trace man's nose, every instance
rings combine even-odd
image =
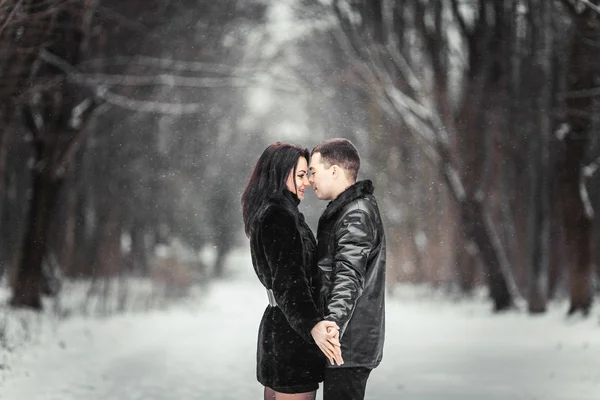
[[[308,178],[309,184],[312,184],[314,180],[312,175]]]

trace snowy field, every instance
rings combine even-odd
[[[255,379],[255,356],[257,327],[266,303],[266,295],[254,279],[246,252],[232,256],[233,279],[211,285],[207,296],[196,296],[179,307],[167,311],[133,312],[105,318],[74,317],[52,324],[29,345],[11,356],[9,366],[3,359],[0,385],[0,400],[129,400],[198,399],[215,400],[262,399],[262,389]],[[600,400],[600,327],[597,318],[568,320],[564,317],[566,304],[556,305],[548,315],[534,318],[515,312],[491,317],[488,303],[468,299],[459,303],[443,301],[439,295],[425,298],[422,290],[406,287],[387,298],[387,339],[383,364],[371,374],[367,390],[367,399],[456,400],[497,400],[520,399],[561,400]]]

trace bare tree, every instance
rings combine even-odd
[[[529,278],[528,306],[530,312],[535,313],[545,312],[548,293],[548,274],[550,250],[550,220],[551,216],[550,203],[550,177],[552,172],[550,162],[550,144],[553,125],[552,116],[554,90],[551,84],[553,75],[552,51],[553,45],[553,2],[539,2],[531,1],[528,8],[532,21],[531,25],[533,49],[532,55],[533,65],[533,91],[539,94],[533,107],[536,111],[534,126],[537,133],[533,142],[533,166],[530,170],[532,175],[531,181],[534,186],[532,201],[532,251],[531,270]]]
[[[485,203],[485,174],[489,169],[484,163],[489,161],[485,150],[488,146],[482,140],[487,137],[484,114],[498,105],[485,103],[483,99],[487,92],[498,87],[503,75],[501,66],[503,37],[506,14],[504,9],[495,2],[481,1],[475,10],[476,19],[470,28],[456,2],[452,2],[452,11],[466,45],[467,60],[463,74],[464,84],[460,94],[461,102],[457,105],[450,88],[448,22],[443,16],[446,9],[442,1],[407,1],[400,3],[384,1],[364,3],[355,10],[345,1],[336,1],[335,8],[343,35],[339,35],[341,45],[345,47],[380,105],[391,117],[401,119],[424,147],[424,151],[436,166],[456,205],[461,224],[460,229],[468,243],[472,243],[483,263],[495,309],[499,311],[512,307],[515,291],[510,266],[493,220]],[[397,39],[405,35],[413,36],[416,46],[402,53]],[[401,10],[410,16],[402,20],[386,17],[402,15]],[[431,77],[431,86],[423,81],[421,76]],[[417,55],[417,49],[424,51],[425,57]],[[361,14],[361,18],[352,18],[355,13]],[[360,27],[353,21],[362,21]],[[457,139],[458,147],[452,143]]]
[[[23,107],[23,115],[25,124],[33,138],[34,155],[32,195],[28,215],[28,222],[13,289],[12,305],[29,307],[37,309],[41,308],[41,295],[44,284],[42,269],[48,238],[50,218],[54,210],[62,175],[83,141],[83,137],[86,133],[86,126],[93,114],[96,104],[93,98],[80,95],[80,92],[68,84],[67,77],[53,66],[46,64],[41,56],[36,62],[36,78],[32,83],[45,85],[44,89],[32,91],[31,98]],[[73,64],[77,62],[85,44],[85,24],[88,12],[93,12],[93,2],[72,5],[62,4],[55,6],[51,4],[40,24],[43,29],[49,32],[48,41],[38,49],[40,56],[46,52]]]
[[[565,246],[570,274],[570,296],[571,302],[569,314],[579,312],[588,315],[592,302],[592,255],[591,251],[592,235],[592,211],[583,181],[584,177],[582,171],[591,136],[594,103],[592,97],[586,92],[597,84],[600,77],[600,61],[598,56],[597,46],[600,41],[600,16],[598,4],[586,1],[571,6],[571,2],[565,1],[571,13],[573,31],[568,55],[567,78],[567,86],[568,92],[565,97],[567,131],[563,139],[563,154],[559,169],[560,199],[563,212],[563,224],[565,235]]]

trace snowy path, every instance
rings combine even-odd
[[[175,311],[121,316],[105,319],[74,319],[61,325],[54,336],[27,350],[0,384],[0,398],[6,400],[103,400],[204,399],[208,400],[261,399],[262,389],[254,379],[255,342],[258,323],[266,302],[264,292],[248,274],[240,274],[235,281],[216,283],[200,304]],[[585,400],[600,399],[600,327],[594,320],[565,322],[562,309],[534,319],[518,314],[490,317],[487,305],[469,303],[454,305],[434,300],[416,301],[411,294],[388,300],[388,330],[384,361],[372,374],[367,391],[367,399],[460,400],[505,400],[510,399]]]

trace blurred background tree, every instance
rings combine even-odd
[[[212,277],[227,277],[226,260],[231,251],[247,244],[242,233],[239,197],[254,162],[268,143],[284,139],[310,148],[325,138],[344,136],[356,143],[365,159],[361,177],[373,178],[384,215],[389,245],[389,289],[403,282],[432,284],[462,296],[486,286],[496,312],[525,303],[531,313],[545,312],[549,299],[569,296],[571,313],[590,313],[598,271],[600,179],[600,105],[600,8],[597,0],[479,0],[474,2],[431,0],[339,0],[315,2],[220,1],[4,0],[0,2],[0,272],[13,289],[12,305],[40,309],[44,295],[57,295],[64,280],[90,282],[90,291],[111,292],[114,282],[134,277],[185,285]],[[313,229],[324,205],[311,196],[301,205]],[[175,250],[177,246],[194,255],[191,262]],[[214,255],[210,259],[197,256],[208,249]]]
[[[405,216],[389,223],[391,231],[405,226],[391,241],[412,238],[416,246],[394,244],[391,253],[397,279],[427,279],[455,283],[466,293],[482,280],[486,282],[496,311],[511,308],[518,297],[525,296],[531,312],[544,312],[548,298],[568,281],[572,312],[589,312],[594,278],[591,265],[597,265],[597,253],[592,251],[594,219],[592,198],[596,198],[597,186],[592,184],[590,169],[598,156],[596,146],[588,146],[598,123],[597,87],[600,56],[588,47],[599,45],[600,16],[597,4],[587,1],[485,1],[470,2],[429,0],[354,2],[341,0],[332,2],[339,24],[337,36],[374,103],[375,122],[387,117],[387,135],[387,165],[403,164],[398,175],[407,177],[414,182],[399,182],[403,195],[400,202],[408,204]],[[405,190],[426,181],[426,190]]]

